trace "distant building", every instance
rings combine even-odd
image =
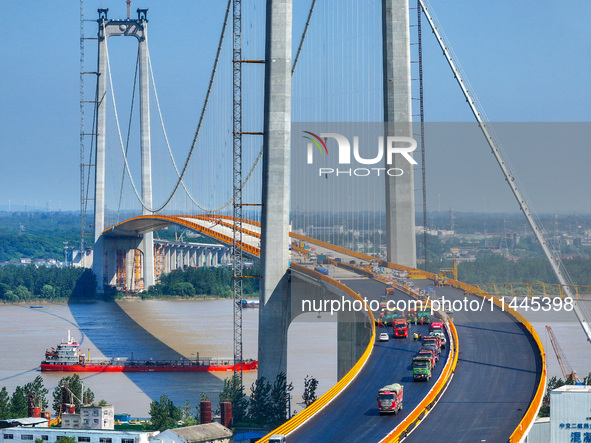
[[[591,442],[591,386],[577,385],[565,385],[550,392],[550,419],[540,419],[535,422],[526,439],[526,443],[582,443]]]
[[[114,430],[114,409],[113,405],[98,406],[86,405],[80,408],[80,414],[70,414],[66,413],[62,414],[62,428],[83,429],[93,429]]]
[[[158,432],[132,431],[97,430],[69,429],[60,428],[26,427],[19,426],[0,429],[0,440],[4,443],[32,443],[39,439],[46,443],[55,443],[58,437],[74,437],[78,443],[150,443],[150,438],[159,433]]]
[[[206,424],[170,429],[165,431],[150,439],[150,443],[234,443],[233,432],[216,421]]]

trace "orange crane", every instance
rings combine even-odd
[[[568,361],[564,352],[560,346],[550,326],[546,325],[546,327],[550,340],[558,361],[560,367],[564,377],[566,381],[571,380],[576,383],[580,383],[581,382],[576,375],[576,373]]]

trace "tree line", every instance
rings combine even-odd
[[[72,267],[60,268],[53,267],[19,266],[0,266],[0,301],[11,303],[35,300],[48,301],[67,301],[104,299],[109,300],[124,295],[119,293],[113,288],[108,288],[102,296],[97,293],[97,280],[92,270]],[[163,275],[160,282],[141,294],[142,298],[156,298],[179,297],[188,298],[197,296],[230,297],[233,292],[233,277],[232,270],[227,267],[208,268],[204,267],[181,269]],[[259,289],[259,278],[244,278],[243,283],[243,293],[247,296],[257,296]],[[246,275],[258,275],[258,267],[245,270]]]
[[[280,373],[272,384],[263,377],[259,378],[252,384],[250,396],[246,395],[238,374],[233,375],[225,380],[219,396],[220,408],[222,402],[232,402],[232,415],[234,422],[234,426],[258,426],[274,428],[285,422],[288,418],[289,401],[293,387],[293,383],[287,383],[285,373]],[[177,426],[180,420],[184,426],[200,423],[199,407],[196,408],[196,414],[192,415],[188,399],[183,407],[176,406],[166,395],[161,395],[160,400],[151,402],[150,411],[151,429],[163,431]],[[316,392],[318,381],[313,377],[307,376],[304,381],[304,390],[303,397],[306,408],[317,399]],[[201,394],[201,400],[209,400],[206,394]]]
[[[11,396],[5,386],[0,390],[0,420],[19,418],[24,418],[29,416],[28,412],[29,398],[33,402],[34,406],[39,408],[43,411],[47,410],[49,403],[47,397],[50,391],[44,386],[43,379],[39,374],[33,381],[28,383],[23,386],[17,386]],[[72,394],[72,402],[75,406],[78,413],[81,404],[93,404],[95,397],[94,393],[88,387],[84,388],[84,394],[82,394],[83,384],[77,373],[72,375],[62,378],[52,393],[52,406],[56,415],[61,414],[62,396],[62,386],[67,386],[67,388]],[[99,405],[107,404],[104,400],[100,400]]]
[[[10,265],[0,267],[0,301],[9,302],[19,302],[37,299],[49,301],[65,301],[71,299],[97,299],[96,285],[96,278],[93,272],[89,269],[70,267],[63,268],[49,267],[37,267],[33,265],[23,266],[15,266]]]

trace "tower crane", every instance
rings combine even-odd
[[[553,348],[563,375],[566,381],[571,380],[575,383],[579,383],[582,382],[578,378],[575,372],[570,364],[567,359],[566,355],[560,346],[550,326],[546,325],[546,328]]]

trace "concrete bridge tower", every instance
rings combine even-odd
[[[105,266],[114,259],[110,256],[114,251],[109,250],[102,235],[105,227],[105,178],[106,112],[107,60],[107,39],[112,36],[132,36],[137,38],[139,51],[140,126],[142,199],[146,207],[152,207],[151,151],[150,130],[149,99],[148,51],[147,40],[147,9],[137,9],[138,19],[112,20],[107,17],[108,9],[98,9],[99,14],[98,49],[97,119],[96,138],[94,224],[95,240],[93,258],[93,270],[96,274],[100,291],[106,282]],[[143,267],[144,287],[148,287],[154,284],[154,256],[153,235],[151,231],[143,235],[139,248],[143,253]],[[152,213],[147,209],[143,208],[143,215]]]
[[[290,177],[291,97],[292,35],[292,0],[267,0],[266,13],[265,74],[263,164],[261,254],[261,275],[258,354],[259,366],[259,377],[264,377],[273,384],[279,372],[286,373],[287,363],[287,333],[290,319],[289,286],[289,228],[290,206]]]
[[[413,137],[412,120],[411,74],[409,16],[409,0],[382,0],[383,69],[384,122],[387,135],[396,136]],[[416,268],[415,208],[414,197],[414,178],[413,165],[401,156],[394,156],[394,163],[391,167],[403,169],[403,175],[396,177],[386,176],[386,222],[387,244],[387,260],[402,265]]]
[[[266,31],[263,164],[261,271],[262,275],[259,323],[259,374],[272,383],[278,373],[287,371],[287,333],[290,321],[298,314],[291,311],[291,297],[288,268],[289,264],[290,165],[292,9],[292,0],[267,0]],[[387,135],[412,137],[409,17],[408,0],[382,0],[384,96],[384,112]],[[386,178],[386,191],[388,260],[416,268],[414,188],[413,167],[403,156],[394,156],[397,163],[390,166],[404,170],[403,176]],[[344,319],[339,328],[339,374],[345,373],[344,367],[355,360],[344,354],[358,352],[349,335],[360,333],[350,325],[356,325],[356,319]]]

